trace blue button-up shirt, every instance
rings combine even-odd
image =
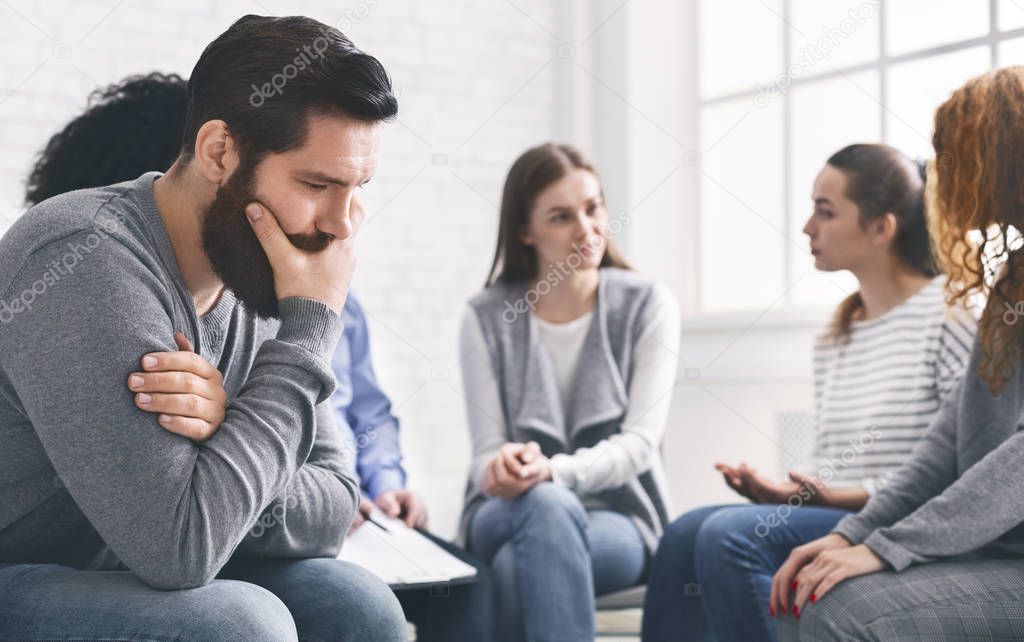
[[[342,313],[344,331],[332,360],[332,368],[337,381],[337,387],[330,400],[335,413],[336,423],[355,455],[355,472],[359,478],[362,491],[374,501],[381,493],[404,488],[407,472],[403,469],[399,435],[399,422],[391,412],[391,401],[377,383],[371,360],[368,330],[364,313],[355,296],[350,291]]]

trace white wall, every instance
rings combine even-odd
[[[0,229],[20,214],[24,180],[33,155],[54,131],[85,107],[85,96],[97,86],[153,69],[188,74],[204,45],[244,13],[305,14],[341,27],[361,47],[379,57],[393,77],[400,102],[399,120],[387,129],[379,174],[365,195],[371,219],[361,235],[360,264],[355,286],[368,312],[378,374],[396,404],[412,485],[426,495],[437,532],[453,535],[464,486],[468,454],[455,338],[464,301],[482,285],[493,251],[501,182],[511,161],[528,146],[554,138],[570,141],[589,151],[601,168],[612,213],[629,212],[631,222],[618,239],[639,269],[671,285],[687,314],[694,312],[696,180],[701,170],[693,107],[695,79],[693,3],[656,0],[545,0],[418,2],[411,0],[202,2],[198,0],[10,1],[0,4]],[[715,459],[751,461],[770,471],[774,464],[774,411],[809,405],[809,336],[816,319],[782,318],[770,313],[687,323],[680,355],[680,375],[664,450],[678,510],[729,496],[710,468]],[[686,368],[698,368],[700,379],[685,379]]]
[[[20,214],[24,180],[33,157],[52,133],[84,108],[89,91],[128,75],[158,69],[187,75],[206,44],[244,13],[305,14],[343,29],[359,46],[379,57],[391,74],[400,103],[400,119],[387,129],[379,174],[366,193],[370,221],[362,234],[356,288],[367,310],[379,374],[403,422],[403,441],[412,483],[426,494],[438,532],[452,535],[463,492],[468,453],[457,368],[456,333],[463,302],[484,283],[496,231],[496,205],[505,170],[520,151],[554,137],[561,113],[557,80],[561,67],[557,52],[560,18],[553,4],[540,0],[426,3],[409,0],[366,0],[346,2],[203,2],[199,0],[62,1],[34,2],[13,0],[0,7],[0,201],[0,232]],[[436,164],[435,154],[447,155],[447,164]]]
[[[776,413],[811,408],[811,341],[815,332],[827,319],[827,310],[781,310],[772,308],[715,316],[699,315],[696,308],[699,229],[697,187],[702,173],[711,170],[701,164],[703,152],[713,141],[699,141],[697,122],[696,6],[692,0],[680,2],[631,2],[623,8],[622,49],[625,69],[622,85],[604,94],[603,99],[626,105],[624,156],[628,172],[627,188],[632,224],[625,230],[625,251],[640,270],[668,283],[679,299],[684,315],[679,374],[663,448],[676,514],[707,503],[737,500],[712,467],[716,460],[734,464],[744,460],[770,475],[778,474],[779,437],[776,433]],[[614,141],[624,138],[617,132],[609,134]],[[737,255],[734,260],[742,265],[746,257]]]

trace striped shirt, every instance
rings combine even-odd
[[[924,435],[941,404],[964,372],[976,328],[974,318],[963,308],[946,306],[941,275],[903,302],[876,319],[852,322],[848,337],[837,342],[824,332],[817,340],[814,349],[814,383],[816,434],[812,475],[837,486],[862,486],[871,495],[904,463],[918,440]]]

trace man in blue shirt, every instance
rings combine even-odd
[[[486,640],[490,638],[493,601],[489,568],[466,552],[426,532],[427,510],[422,498],[413,490],[406,488],[407,476],[402,464],[398,419],[391,413],[391,401],[378,385],[372,365],[367,324],[364,313],[354,294],[350,291],[342,313],[344,332],[332,360],[332,368],[337,380],[337,387],[331,398],[337,424],[355,457],[352,468],[359,479],[363,497],[359,513],[366,515],[374,503],[386,513],[417,529],[454,555],[477,568],[477,581],[466,584],[395,590],[407,619],[416,625],[418,641]],[[352,529],[358,528],[364,519],[357,514]]]

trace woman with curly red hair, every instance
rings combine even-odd
[[[1024,533],[1024,434],[1020,431],[1024,409],[1024,371],[1021,367],[1021,349],[1024,339],[1024,265],[1024,252],[1019,233],[1024,223],[1024,66],[990,71],[959,88],[936,112],[933,144],[936,155],[930,166],[928,208],[937,256],[947,275],[950,301],[968,301],[987,294],[977,338],[965,376],[951,394],[909,460],[860,512],[842,519],[829,535],[796,548],[772,580],[771,605],[780,616],[780,638],[816,640],[1022,639],[1024,631]]]

